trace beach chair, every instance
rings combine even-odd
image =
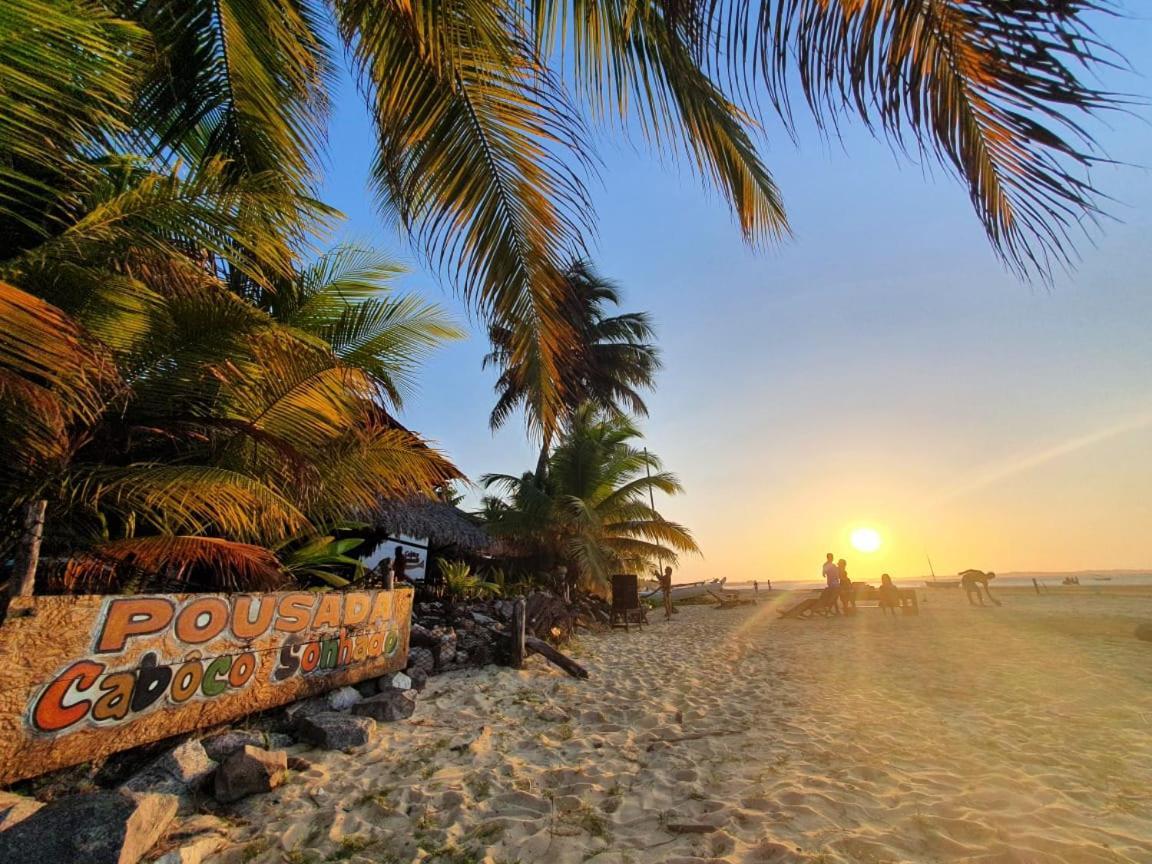
[[[817,597],[810,597],[787,609],[779,610],[778,615],[782,618],[787,618],[799,620],[811,618],[817,616],[830,617],[838,613],[836,603],[838,592],[834,589],[825,588]]]
[[[627,632],[630,624],[634,623],[642,629],[643,624],[648,624],[645,607],[640,603],[638,587],[638,577],[634,574],[616,574],[611,576],[612,600],[610,615],[610,627],[623,627]]]

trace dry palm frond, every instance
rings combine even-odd
[[[0,282],[0,418],[11,453],[4,472],[30,469],[40,461],[60,458],[68,448],[67,433],[71,427],[95,421],[121,383],[110,357],[89,339],[86,333],[63,311],[7,283]]]
[[[274,553],[262,547],[210,537],[160,535],[125,539],[98,544],[68,560],[62,580],[67,591],[78,593],[103,593],[125,581],[140,582],[158,582],[165,591],[182,590],[192,581],[200,591],[206,588],[233,591],[275,590],[284,586],[286,578]]]

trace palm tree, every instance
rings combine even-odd
[[[1070,258],[1074,235],[1099,212],[1085,170],[1100,158],[1082,121],[1117,101],[1086,84],[1096,67],[1115,60],[1093,35],[1092,15],[1109,10],[1108,0],[713,0],[600,0],[570,4],[548,0],[261,0],[7,0],[0,16],[0,206],[26,231],[49,230],[54,213],[40,206],[43,192],[59,186],[58,170],[76,156],[113,149],[169,164],[201,165],[219,159],[234,183],[261,176],[266,187],[305,201],[317,186],[335,58],[349,56],[375,122],[378,146],[372,174],[382,209],[399,218],[419,245],[497,325],[515,325],[511,351],[517,365],[540,364],[539,414],[548,422],[561,415],[565,398],[556,382],[575,338],[563,313],[565,267],[583,252],[594,221],[585,182],[593,161],[585,119],[617,119],[666,153],[680,154],[726,197],[748,242],[770,241],[789,232],[781,195],[756,146],[770,107],[789,130],[797,103],[831,126],[852,113],[905,149],[929,153],[962,181],[995,249],[1016,269],[1045,272]],[[304,207],[279,215],[281,252],[310,232]],[[246,274],[239,270],[233,287],[245,288]]]
[[[542,479],[529,472],[522,475],[490,474],[481,478],[484,486],[501,494],[485,498],[483,514],[489,531],[526,555],[540,570],[551,571],[558,563],[567,567],[570,580],[601,587],[615,568],[642,568],[655,562],[675,563],[679,553],[700,551],[687,528],[664,519],[649,501],[652,490],[674,495],[684,491],[675,475],[663,470],[659,458],[630,444],[640,435],[631,421],[620,415],[605,415],[589,404],[577,410],[549,457],[547,476]]]
[[[534,353],[525,364],[512,350],[517,338],[512,326],[494,326],[489,329],[493,349],[484,359],[484,367],[494,366],[502,370],[496,385],[498,400],[489,420],[493,430],[498,429],[517,408],[525,408],[527,424],[541,437],[541,454],[537,475],[544,474],[557,422],[562,422],[586,404],[611,415],[647,415],[647,407],[639,390],[652,388],[660,363],[650,320],[645,313],[606,314],[605,306],[620,304],[619,288],[596,273],[589,263],[581,261],[570,266],[564,277],[565,295],[563,299],[564,314],[577,341],[570,348],[566,361],[559,371],[559,388],[563,396],[562,416],[554,419],[543,409],[542,365]]]
[[[56,233],[0,260],[0,425],[11,452],[0,467],[0,510],[46,515],[46,548],[75,555],[65,580],[73,589],[122,577],[129,570],[232,586],[276,584],[282,573],[269,548],[298,533],[316,533],[384,497],[426,493],[459,475],[449,462],[387,416],[411,367],[435,341],[458,333],[438,308],[382,291],[379,258],[362,252],[351,260],[376,261],[374,268],[341,269],[333,263],[350,257],[343,249],[296,276],[274,255],[251,252],[276,246],[276,235],[263,247],[260,226],[274,226],[285,195],[226,177],[215,162],[197,172],[162,175],[127,162],[105,160],[98,170],[83,167],[84,191],[58,203]],[[281,320],[231,291],[227,276],[237,272],[254,285],[297,285],[295,307],[284,301]]]

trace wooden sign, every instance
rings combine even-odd
[[[219,595],[53,596],[13,598],[0,633],[0,785],[185,732],[207,727],[402,668],[407,662],[412,596],[410,588],[393,590]]]

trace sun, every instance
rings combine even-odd
[[[862,527],[853,530],[850,539],[851,545],[857,550],[863,553],[872,553],[877,551],[882,545],[882,539],[879,533],[874,529],[866,527]]]

